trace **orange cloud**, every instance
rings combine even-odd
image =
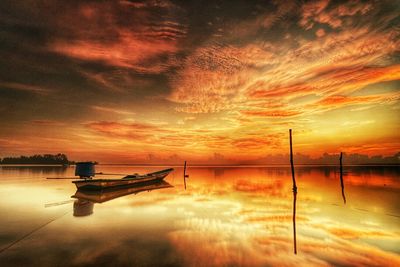
[[[279,118],[284,117],[290,117],[295,116],[300,114],[302,113],[297,111],[283,110],[248,110],[246,111],[242,111],[241,110],[242,114],[250,116],[269,117],[275,117]]]
[[[56,42],[52,45],[51,49],[59,53],[82,60],[99,61],[112,66],[131,68],[138,72],[151,72],[158,73],[166,70],[166,66],[163,64],[145,63],[156,59],[156,57],[166,54],[172,54],[178,51],[177,44],[173,41],[151,40],[144,40],[127,31],[120,31],[118,40],[115,42],[108,43],[86,40],[78,40],[66,43],[60,41]]]
[[[116,108],[105,107],[101,106],[91,106],[92,109],[103,112],[108,112],[123,115],[135,115],[135,113],[130,111],[125,110]]]
[[[51,120],[32,120],[32,124],[34,124],[44,126],[59,126],[66,125],[62,122]]]
[[[116,138],[125,138],[135,140],[141,140],[146,139],[152,137],[156,133],[167,133],[171,131],[169,131],[153,125],[137,123],[124,123],[108,121],[101,121],[97,122],[93,122],[87,123],[84,125],[95,132],[111,137]]]
[[[324,105],[332,105],[348,103],[364,103],[364,102],[377,99],[378,98],[374,96],[360,97],[356,97],[336,96],[330,96],[318,102],[319,104]]]
[[[75,9],[65,11],[65,14],[57,18],[55,23],[66,32],[69,38],[54,38],[49,44],[49,49],[54,52],[83,61],[99,62],[110,66],[130,69],[140,73],[160,73],[166,71],[170,65],[176,64],[173,55],[179,51],[178,40],[186,35],[186,27],[180,23],[179,19],[175,19],[176,15],[181,13],[180,9],[168,1],[158,4],[154,2],[135,4],[125,1],[113,3],[102,2],[90,3],[83,3]],[[165,14],[158,17],[152,16],[154,9],[162,10]],[[126,23],[121,23],[122,19]],[[176,14],[171,16],[168,14]]]
[[[39,86],[29,84],[10,82],[0,82],[0,87],[7,88],[15,90],[25,91],[34,93],[42,95],[45,95],[51,93],[53,90]]]
[[[323,37],[325,35],[325,31],[322,29],[318,29],[315,34],[316,34],[317,37]]]
[[[342,4],[336,5],[328,0],[324,0],[320,1],[310,2],[303,5],[302,14],[302,18],[299,24],[306,29],[310,29],[317,23],[322,24],[326,24],[333,28],[337,28],[343,26],[344,22],[348,20],[348,17],[359,15],[364,15],[370,11],[373,7],[371,3],[363,3],[357,0],[347,2]],[[329,7],[328,4],[329,4],[334,7]]]
[[[253,45],[242,47],[228,46],[224,47],[213,45],[197,49],[193,54],[186,59],[182,69],[177,76],[172,79],[172,87],[175,89],[169,97],[172,101],[183,104],[183,107],[178,107],[176,110],[191,113],[209,113],[232,109],[237,101],[240,101],[240,95],[251,77],[256,74],[256,69],[266,64],[258,59],[263,58],[266,60],[273,55],[268,51],[268,47],[265,48]]]
[[[316,1],[305,3],[302,7],[302,18],[299,23],[299,24],[303,26],[307,29],[312,28],[313,24],[310,20],[318,15],[322,13],[322,11],[326,8],[329,3],[329,0],[319,0],[321,1]]]
[[[330,32],[315,40],[308,40],[302,39],[294,48],[292,43],[283,42],[279,45],[260,43],[254,43],[250,45],[221,47],[213,45],[200,48],[188,58],[178,76],[173,78],[173,91],[169,99],[180,104],[177,108],[178,111],[193,113],[208,113],[224,111],[239,111],[243,114],[271,117],[279,117],[299,115],[306,107],[287,104],[290,100],[310,94],[314,94],[321,98],[352,93],[368,85],[399,79],[399,65],[384,65],[380,63],[383,58],[389,56],[397,51],[398,43],[395,32],[390,30],[379,32],[373,31],[368,25],[361,28],[349,28],[339,32]],[[268,110],[259,110],[255,109],[266,103],[259,100],[265,100],[275,98],[271,103],[275,106],[280,106],[279,111],[267,105]],[[313,8],[317,10],[323,9],[327,4],[325,0]],[[364,98],[366,104],[369,99]]]
[[[315,87],[312,85],[307,84],[303,83],[294,84],[287,86],[278,86],[266,89],[259,89],[264,87],[268,87],[268,83],[261,81],[259,81],[248,88],[249,90],[248,94],[252,98],[258,99],[261,98],[282,97],[282,96],[296,94],[300,93],[303,94],[310,93],[314,91],[315,91]]]

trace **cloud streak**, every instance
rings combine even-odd
[[[28,84],[19,83],[11,82],[0,82],[0,89],[1,87],[13,90],[29,92],[36,94],[43,95],[49,94],[50,93],[54,91],[49,89],[39,86]]]
[[[182,12],[179,7],[165,0],[162,5],[155,1],[134,3],[127,1],[122,1],[113,3],[83,3],[60,18],[57,22],[69,35],[67,39],[63,37],[57,38],[49,43],[48,50],[82,61],[97,62],[110,66],[120,68],[126,68],[139,73],[162,73],[174,64],[174,56],[179,50],[178,41],[186,35],[186,27],[177,19]],[[80,18],[72,21],[67,14],[76,14]]]

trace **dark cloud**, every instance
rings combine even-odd
[[[355,112],[369,118],[368,109],[375,106],[379,110],[373,119],[352,118],[359,123],[359,132],[371,132],[367,141],[373,145],[362,147],[372,154],[383,143],[386,155],[393,154],[399,141],[393,139],[393,131],[399,122],[393,118],[399,99],[395,82],[399,80],[399,23],[398,18],[399,6],[390,1],[250,1],[169,1],[89,1],[17,1],[5,0],[0,2],[0,112],[7,120],[0,121],[0,138],[20,142],[21,137],[35,132],[34,127],[47,127],[44,134],[50,137],[57,129],[65,132],[64,139],[73,139],[72,135],[87,138],[98,144],[100,139],[111,143],[117,139],[151,137],[156,129],[146,129],[147,133],[136,134],[132,122],[145,125],[155,119],[172,130],[150,139],[173,151],[179,146],[198,150],[209,155],[220,149],[232,153],[258,147],[282,150],[282,141],[262,141],[264,134],[281,134],[286,128],[295,126],[309,135],[309,141],[314,139],[316,130],[332,110],[339,110],[336,119],[347,125],[346,108],[354,105],[361,109]],[[368,121],[381,121],[380,117],[392,121],[392,127],[386,131],[383,138],[372,136],[373,131],[365,130]],[[371,90],[385,83],[386,91],[372,94]],[[54,128],[47,124],[31,123],[33,121],[52,121]],[[109,129],[95,122],[113,122]],[[129,134],[119,132],[122,127],[129,127]],[[213,133],[207,134],[202,131],[211,129]]]

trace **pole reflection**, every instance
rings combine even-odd
[[[294,254],[297,254],[297,247],[296,230],[296,210],[297,192],[297,188],[294,187],[293,190],[293,234],[294,250]]]
[[[184,165],[184,166],[183,174],[184,186],[185,191],[187,187],[186,186],[186,179],[190,176],[186,174],[187,163],[185,160]]]
[[[340,177],[341,187],[342,195],[344,203],[345,205],[346,203],[346,198],[344,189],[343,174],[343,167],[342,162],[343,154],[341,151],[340,156]]]

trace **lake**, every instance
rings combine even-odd
[[[293,216],[294,198],[290,168],[273,166],[257,167],[189,167],[185,190],[182,167],[177,167],[162,183],[129,190],[87,195],[80,198],[71,198],[77,191],[71,180],[46,180],[45,177],[69,177],[74,175],[74,167],[30,166],[2,166],[0,170],[0,266],[7,266],[344,266],[400,266],[400,167],[370,167],[344,166],[345,205],[337,167],[296,167],[297,188],[295,223],[296,236],[293,231]],[[146,167],[111,165],[97,165],[95,170],[107,173],[143,173],[159,170],[166,167]],[[297,254],[293,253],[296,244]]]

